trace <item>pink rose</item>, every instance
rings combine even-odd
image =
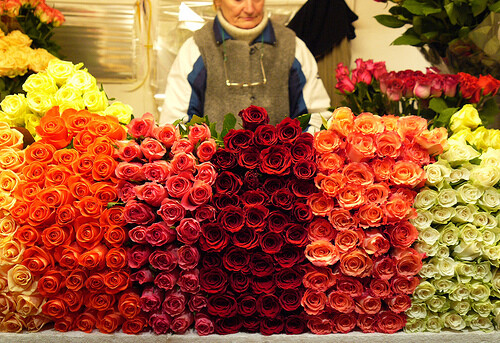
[[[127,202],[124,209],[123,216],[126,222],[147,225],[153,222],[156,218],[156,217],[152,209],[146,204],[133,200]]]
[[[200,291],[199,271],[197,268],[192,270],[186,270],[182,271],[180,276],[177,281],[177,285],[179,286],[181,291],[186,293],[195,294]]]
[[[187,139],[182,138],[174,142],[174,143],[171,148],[171,153],[173,154],[184,153],[188,154],[193,152],[194,148],[194,145]]]
[[[188,302],[189,311],[194,312],[199,312],[204,308],[207,306],[208,302],[206,297],[200,294],[193,294]]]
[[[172,173],[172,169],[170,163],[164,160],[158,160],[151,163],[147,163],[142,166],[142,172],[146,180],[160,182],[158,183],[163,183],[169,178]]]
[[[145,244],[147,243],[146,238],[146,234],[148,230],[149,229],[145,226],[137,226],[133,228],[128,232],[128,234],[130,239],[134,242],[140,244]]]
[[[154,137],[158,140],[167,148],[168,148],[172,147],[175,142],[179,139],[180,135],[178,131],[174,125],[170,124],[165,124],[164,126],[158,127],[153,128],[153,137]]]
[[[166,148],[157,140],[153,138],[149,137],[142,141],[140,148],[145,158],[147,158],[150,162],[154,160],[158,160],[162,158],[165,154],[166,152]]]
[[[207,162],[200,164],[199,163],[196,167],[197,172],[195,178],[196,180],[200,180],[205,182],[210,185],[213,185],[216,180],[217,174],[217,170],[216,172],[215,168],[212,163]]]
[[[146,113],[140,118],[133,118],[127,126],[128,130],[128,134],[135,138],[148,137],[152,135],[155,124],[154,115],[150,113]]]
[[[185,246],[180,247],[178,251],[178,264],[181,269],[185,270],[189,270],[194,268],[198,265],[200,258],[200,254],[197,248],[193,246],[187,245],[183,245]]]
[[[118,153],[118,157],[124,161],[129,162],[135,159],[141,159],[143,155],[139,145],[136,141],[132,140],[128,141],[125,145],[121,144],[120,144]]]
[[[144,175],[142,171],[142,164],[135,162],[119,162],[115,170],[115,174],[119,179],[131,181],[142,181],[145,179]]]
[[[170,290],[173,289],[176,284],[179,277],[179,273],[178,269],[170,272],[162,272],[157,275],[154,279],[154,284],[158,287],[166,290]]]
[[[168,226],[172,226],[185,217],[186,211],[179,201],[167,198],[163,200],[161,205],[157,213],[165,222]]]
[[[177,175],[172,176],[166,181],[165,187],[170,197],[178,198],[182,198],[192,187],[193,175],[188,172],[184,172]]]
[[[171,329],[174,333],[181,334],[185,333],[188,328],[190,327],[194,320],[194,315],[190,312],[185,312],[180,315],[179,316],[174,318],[171,324]]]
[[[147,283],[153,282],[154,278],[154,276],[150,269],[146,268],[144,268],[130,275],[130,280],[133,282],[137,282],[142,285],[142,284]]]
[[[217,146],[214,139],[210,138],[211,139],[202,142],[198,147],[196,151],[196,155],[197,155],[200,162],[204,162],[209,161],[215,153],[217,148]]]
[[[194,183],[191,189],[186,193],[184,195],[181,201],[181,203],[186,210],[194,211],[197,207],[206,203],[211,199],[212,195],[212,187],[208,184],[202,181],[198,180],[194,182]]]
[[[128,249],[127,252],[127,256],[128,266],[132,268],[139,268],[143,266],[148,260],[151,253],[151,249],[149,246],[145,245],[135,245]]]
[[[164,313],[158,312],[160,313],[156,313],[152,314],[149,320],[149,324],[152,328],[155,333],[158,334],[165,334],[169,331],[172,320],[172,318],[168,315]]]
[[[197,313],[195,317],[195,328],[199,336],[205,336],[214,333],[214,324],[213,322],[208,315],[201,313]]]
[[[207,140],[211,138],[211,133],[210,129],[206,124],[202,123],[203,124],[196,124],[189,127],[188,140],[195,146],[198,142],[202,142]]]
[[[178,263],[177,248],[171,248],[167,250],[156,250],[149,255],[149,262],[153,268],[163,271],[169,272],[175,269]]]
[[[176,316],[184,312],[187,302],[186,296],[182,292],[178,291],[170,291],[165,294],[165,298],[163,302],[162,307],[163,311],[172,316]]]
[[[164,222],[155,222],[147,228],[145,238],[147,242],[153,246],[161,246],[173,242],[176,238],[176,230],[169,226]]]
[[[201,227],[199,223],[193,218],[183,218],[180,222],[176,229],[179,241],[185,244],[193,244],[197,242],[201,234]]]
[[[167,193],[166,189],[160,184],[155,181],[151,182],[148,182],[141,185],[135,186],[134,189],[136,193],[137,198],[144,201],[150,205],[158,208],[161,204],[162,200],[166,197]]]
[[[163,298],[163,291],[155,287],[151,286],[147,286],[143,291],[141,295],[139,303],[142,310],[146,312],[149,312],[158,310],[162,304]]]
[[[195,219],[199,222],[201,223],[205,221],[210,221],[210,222],[215,220],[216,211],[214,207],[210,205],[203,205],[199,207],[198,207],[195,212]]]
[[[122,201],[127,202],[131,200],[135,199],[135,193],[134,188],[136,186],[132,183],[124,180],[118,180],[117,187],[119,196]]]
[[[180,152],[175,154],[171,161],[172,169],[173,173],[175,174],[179,174],[183,172],[189,172],[194,173],[196,169],[195,170],[196,163],[197,165],[196,158],[190,153]]]

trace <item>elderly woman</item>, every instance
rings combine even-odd
[[[331,114],[326,110],[330,105],[330,100],[322,82],[317,75],[317,66],[314,58],[305,45],[291,30],[270,20],[264,8],[264,0],[213,0],[218,13],[213,22],[207,23],[190,38],[182,46],[168,76],[165,100],[160,118],[160,124],[171,123],[179,119],[189,121],[193,115],[206,116],[221,129],[224,116],[228,113],[238,114],[240,110],[252,105],[265,107],[270,117],[270,124],[276,124],[287,116],[294,118],[303,114],[312,113],[309,132],[320,128],[322,122],[321,117],[328,119]]]

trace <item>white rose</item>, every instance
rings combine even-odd
[[[454,206],[457,202],[457,194],[455,190],[451,188],[444,188],[439,191],[437,202],[438,204],[444,207],[450,207]]]
[[[480,165],[482,166],[486,166],[490,165],[491,166],[500,167],[500,149],[491,148],[491,147],[486,150],[486,151],[482,153],[480,157],[481,161]]]
[[[465,223],[467,224],[463,224],[458,227],[460,233],[459,237],[466,243],[478,242],[482,242],[482,235],[480,231],[478,230],[476,226],[470,223]]]
[[[455,184],[460,182],[464,180],[468,181],[470,177],[470,170],[466,168],[462,167],[459,168],[451,170],[449,177],[445,179],[445,180],[451,184]]]
[[[479,200],[478,205],[486,211],[492,211],[497,212],[500,208],[500,192],[497,188],[489,187],[484,190],[483,194]]]
[[[467,144],[465,140],[449,140],[448,150],[441,155],[441,158],[445,159],[449,162],[451,166],[456,166],[465,162],[470,161],[480,156],[481,154],[471,146]]]
[[[474,214],[477,212],[478,208],[477,206],[470,204],[468,205],[459,205],[455,207],[456,211],[456,215],[451,218],[452,222],[457,223],[462,223],[473,222],[474,220]]]
[[[441,228],[440,236],[439,241],[445,245],[449,246],[453,246],[457,244],[459,239],[459,229],[452,223],[450,223],[445,226]]]
[[[432,284],[438,292],[445,293],[449,293],[456,286],[457,282],[455,279],[451,278],[439,278],[441,279],[436,279],[432,280]]]
[[[434,286],[429,282],[427,281],[423,281],[416,287],[414,293],[413,293],[415,301],[425,301],[431,298],[435,294],[436,290]]]
[[[58,59],[50,60],[46,69],[47,74],[53,78],[58,86],[62,86],[66,81],[69,78],[79,69],[83,66],[82,64],[74,65],[72,62],[59,60]]]
[[[429,315],[429,317],[427,318],[425,327],[427,332],[428,331],[434,333],[439,333],[442,329],[444,326],[444,321],[437,315]]]
[[[482,317],[486,317],[490,315],[492,310],[493,310],[493,306],[489,299],[486,299],[480,302],[474,301],[472,304],[472,309]],[[489,295],[489,290],[486,286],[482,285],[481,291],[488,292]],[[483,295],[484,298],[484,294],[480,294]]]
[[[491,213],[483,212],[476,212],[478,213],[474,213],[473,217],[474,219],[472,223],[478,227],[489,228],[496,228],[498,223],[498,219],[490,214]]]
[[[444,258],[445,257],[449,257],[450,253],[450,251],[447,245],[442,244],[438,244],[438,247],[435,254],[436,257]]]
[[[470,299],[474,301],[475,302],[483,302],[487,300],[489,298],[490,294],[490,288],[485,285],[481,282],[474,282],[469,285],[470,289]]]
[[[483,245],[482,248],[482,252],[485,257],[491,261],[492,261],[497,264],[500,259],[500,246],[489,246]]]
[[[410,219],[410,221],[419,231],[424,229],[430,227],[433,220],[433,216],[432,215],[429,211],[423,209],[419,209],[415,211],[417,214],[415,218]]]
[[[433,262],[431,261],[428,262],[423,264],[422,268],[419,272],[419,276],[425,279],[430,279],[435,278],[439,276],[439,272],[436,261]]]
[[[432,206],[436,204],[438,195],[439,193],[436,191],[429,188],[424,188],[416,195],[414,203],[414,208],[419,209],[423,209],[427,210],[431,208]]]
[[[432,245],[436,243],[440,237],[440,232],[435,229],[431,227],[427,227],[429,228],[424,229],[419,232],[418,240],[423,242],[429,245]]]
[[[496,245],[500,237],[500,233],[498,228],[494,229],[489,229],[483,228],[481,231],[483,241],[486,247],[487,246],[491,246]]]
[[[426,173],[426,184],[432,186],[440,188],[444,180],[449,177],[452,170],[447,161],[443,160],[444,159],[439,159],[439,161],[435,163],[425,166],[424,169]]]
[[[471,261],[477,258],[481,255],[482,251],[482,244],[478,242],[472,242],[468,244],[464,241],[460,241],[460,244],[456,246],[455,247],[453,251],[452,256],[453,256],[462,260],[469,261]]]
[[[451,308],[459,314],[459,315],[464,316],[468,313],[471,308],[471,305],[469,301],[465,300],[466,301],[452,301],[451,304]]]
[[[447,311],[450,307],[450,302],[445,296],[435,295],[429,299],[425,302],[427,305],[430,311],[435,312],[442,312]]]
[[[15,94],[13,95],[8,95],[0,102],[0,106],[2,110],[7,116],[10,120],[19,126],[20,123],[22,123],[27,112],[28,112],[27,101],[26,97],[22,94]]]
[[[450,293],[448,298],[452,301],[461,301],[469,299],[470,293],[469,287],[465,284],[460,283],[456,285],[456,286]]]
[[[455,216],[456,212],[455,208],[451,207],[443,207],[439,205],[433,206],[430,210],[433,216],[433,222],[439,224],[444,224],[448,223],[451,219],[451,218]]]
[[[434,256],[437,252],[439,245],[440,244],[436,243],[432,245],[426,244],[427,243],[421,241],[417,241],[414,245],[415,250],[417,250],[420,254],[424,254],[428,256]]]
[[[480,262],[482,263],[478,263],[474,266],[476,271],[474,276],[473,274],[473,278],[481,281],[487,283],[491,281],[493,276],[491,268],[491,263],[489,262]]]
[[[470,327],[471,329],[476,331],[479,330],[483,331],[487,333],[489,332],[493,332],[495,328],[489,317],[483,316],[479,315],[481,314],[476,314],[472,313],[474,314],[469,314],[466,319],[466,321]]]
[[[492,165],[485,166],[479,166],[471,171],[470,180],[471,183],[477,186],[486,187],[492,187],[496,185],[500,179],[500,168]]]
[[[462,185],[457,189],[458,195],[458,199],[460,203],[465,204],[475,204],[480,197],[481,197],[483,193],[481,189],[469,183],[466,183]]]
[[[425,304],[426,303],[416,302],[412,302],[411,306],[410,307],[405,313],[409,318],[418,319],[423,319],[427,317],[427,308]]]
[[[444,327],[459,331],[459,330],[463,330],[466,326],[466,324],[464,320],[458,313],[452,312],[445,312],[441,317],[444,322]]]
[[[420,319],[408,318],[405,326],[403,330],[404,330],[405,333],[413,333],[424,332],[425,330],[425,323],[426,323],[425,319]]]

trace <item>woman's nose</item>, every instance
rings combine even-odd
[[[244,0],[245,2],[244,7],[244,11],[247,13],[253,13],[255,9],[253,2],[253,0]]]

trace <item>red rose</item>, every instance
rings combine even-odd
[[[266,294],[260,296],[257,300],[256,304],[257,312],[262,316],[270,318],[274,318],[278,315],[280,311],[280,307],[279,300],[277,296],[273,294]]]
[[[180,315],[174,318],[172,322],[170,327],[174,333],[181,334],[185,333],[189,327],[190,327],[194,320],[194,317],[192,313],[188,312],[185,312]]]
[[[274,260],[270,255],[258,252],[256,252],[251,255],[250,262],[250,272],[254,275],[260,277],[268,276],[273,274],[275,270],[274,265]]]
[[[389,236],[392,246],[402,248],[410,247],[415,240],[417,239],[418,235],[418,231],[410,222],[406,221],[402,221],[387,227],[385,233]]]
[[[212,223],[215,219],[215,217],[216,211],[214,207],[210,205],[203,205],[199,207],[198,207],[195,212],[195,219],[200,223],[207,221]]]
[[[245,215],[242,209],[238,207],[229,205],[231,206],[224,207],[217,217],[217,221],[225,230],[233,233],[237,232],[242,229],[245,223]]]
[[[134,268],[139,268],[145,264],[148,260],[149,257],[151,253],[151,249],[149,246],[145,245],[135,245],[131,247],[131,248],[127,250],[127,258],[129,267]]]
[[[217,194],[217,193],[213,196],[212,200],[212,204],[213,203],[216,209],[220,211],[229,206],[236,206],[236,207],[240,206],[240,199],[238,195],[236,194],[231,195],[225,194]]]
[[[230,271],[248,271],[249,269],[250,256],[249,252],[244,249],[236,247],[230,247],[226,252],[223,257],[223,263],[225,268]]]
[[[182,292],[193,294],[197,294],[200,290],[199,273],[199,269],[195,269],[191,270],[183,270],[180,275],[179,279],[177,280],[177,284]]]
[[[382,304],[381,301],[382,300],[378,297],[374,297],[367,294],[363,295],[363,296],[356,299],[356,307],[355,309],[356,313],[361,314],[376,314],[380,312]]]
[[[267,217],[268,225],[268,229],[273,232],[280,233],[284,231],[287,226],[290,222],[290,218],[285,214],[280,211],[272,211]]]
[[[361,330],[362,332],[367,333],[371,333],[376,332],[377,326],[377,316],[375,315],[364,314],[360,314],[357,319],[357,325]]]
[[[257,311],[257,302],[255,298],[252,294],[242,294],[237,300],[237,304],[238,314],[239,314],[246,317],[251,316]]]
[[[287,189],[283,188],[276,191],[272,194],[271,201],[273,205],[282,209],[287,210],[291,210],[294,206],[296,199],[295,195]]]
[[[155,287],[151,286],[147,286],[143,291],[139,300],[139,304],[142,310],[146,312],[151,312],[160,309],[162,302],[164,298],[163,291]]]
[[[103,280],[105,284],[105,292],[109,294],[115,294],[124,290],[129,286],[130,282],[130,278],[129,274],[124,272],[118,271],[110,271],[103,275]]]
[[[281,122],[276,125],[277,135],[279,140],[283,143],[292,143],[301,135],[302,131],[299,120],[290,118],[291,117],[285,117]]]
[[[156,139],[151,137],[147,137],[141,142],[140,147],[141,150],[144,156],[149,162],[160,159],[164,156],[166,152],[166,148],[157,140]]]
[[[286,268],[291,267],[300,263],[306,259],[301,248],[289,244],[285,244],[278,253],[274,254],[273,256],[276,261],[282,268]]]
[[[313,220],[314,216],[314,215],[311,209],[304,203],[296,203],[293,209],[292,210],[292,214],[295,219],[299,222],[304,223],[308,223]]]
[[[401,313],[407,310],[411,305],[411,299],[408,295],[404,294],[397,294],[385,299],[384,299],[390,310],[396,313]]]
[[[250,286],[251,280],[252,282],[251,276],[238,272],[232,272],[230,276],[229,282],[231,287],[235,292],[239,293],[243,293],[247,291]]]
[[[201,313],[197,313],[195,317],[195,328],[199,336],[204,336],[209,335],[214,333],[215,329],[215,327],[213,321],[206,315]]]
[[[188,139],[184,138],[180,138],[173,142],[170,153],[176,155],[174,154],[182,153],[189,154],[193,152],[194,150],[194,144]]]
[[[215,188],[217,193],[224,193],[229,195],[238,193],[238,192],[242,186],[242,181],[239,176],[229,171],[224,171],[218,175],[215,184]]]
[[[157,212],[158,214],[164,221],[168,226],[173,226],[185,216],[186,211],[179,201],[167,198],[165,198]]]
[[[210,129],[206,124],[202,123],[203,124],[196,124],[189,127],[188,139],[194,144],[196,144],[201,141],[201,142],[211,138],[211,133]]]
[[[308,234],[308,239],[312,242],[319,240],[331,241],[334,240],[337,233],[336,231],[330,223],[330,222],[325,219],[317,217],[307,226]]]
[[[95,273],[97,274],[90,275],[85,281],[85,287],[91,292],[99,292],[103,291],[105,287],[104,278],[103,274],[99,273]]]
[[[249,206],[245,206],[244,208],[246,223],[247,226],[256,230],[262,229],[266,224],[266,219],[270,211],[265,206],[261,205],[251,205]]]
[[[170,272],[159,272],[154,279],[154,284],[158,287],[165,290],[169,290],[173,289],[176,284],[179,277],[179,272],[176,270],[174,270]]]
[[[287,289],[283,291],[279,297],[279,302],[282,309],[286,311],[294,311],[300,307],[301,300],[302,296],[302,292],[297,289]]]
[[[208,298],[208,303],[207,307],[208,313],[215,316],[226,317],[231,317],[237,314],[237,303],[234,297],[228,294],[216,294]]]
[[[165,293],[165,297],[162,306],[162,310],[168,314],[172,316],[176,316],[184,312],[187,302],[186,297],[183,292],[177,291],[172,291],[172,290]]]
[[[378,331],[384,333],[394,333],[404,328],[406,324],[406,316],[403,314],[397,314],[393,312],[389,311],[381,311],[377,317],[377,321]]]
[[[223,139],[225,148],[234,153],[238,153],[247,148],[251,145],[254,133],[249,130],[241,130],[230,129]]]
[[[383,298],[388,296],[391,294],[391,290],[389,282],[387,280],[379,279],[375,278],[371,280],[369,287],[370,292],[376,297],[378,297]]]
[[[463,72],[459,72],[459,88],[463,98],[468,99],[470,103],[474,104],[479,102],[481,95],[481,87],[478,82],[480,80],[474,76]]]
[[[267,124],[263,125],[260,125],[256,128],[253,139],[253,143],[258,146],[272,146],[276,144],[277,142],[277,132],[275,126]]]
[[[126,334],[138,334],[143,331],[146,326],[147,326],[148,320],[145,316],[141,315],[134,318],[130,319],[124,321],[122,325],[122,331]]]
[[[287,175],[291,172],[289,169],[291,165],[291,156],[289,148],[284,146],[278,145],[269,147],[261,151],[261,163],[259,167],[262,173],[277,175]]]
[[[285,233],[285,240],[289,243],[296,246],[303,247],[307,245],[308,244],[307,231],[302,225],[298,224],[288,224],[285,228],[286,232]]]
[[[259,165],[261,161],[260,160],[260,150],[255,147],[250,147],[243,150],[239,153],[238,154],[238,164],[242,167],[248,169],[256,169]]]
[[[264,125],[269,123],[269,117],[265,108],[252,105],[247,108],[239,112],[238,115],[242,119],[243,127],[248,130],[255,131],[260,125]]]
[[[261,190],[248,190],[241,195],[241,200],[243,204],[247,206],[254,205],[265,205],[269,202],[269,197],[266,193]]]
[[[168,314],[163,313],[159,312],[161,313],[155,313],[151,315],[148,322],[151,327],[156,334],[164,334],[168,333],[172,319]]]
[[[156,217],[151,207],[143,203],[133,200],[127,202],[124,209],[123,216],[125,220],[129,223],[135,223],[143,225],[148,225],[155,221]]]
[[[147,242],[153,246],[161,246],[173,242],[176,238],[176,231],[164,222],[155,222],[145,229],[144,241],[140,240],[145,243]],[[141,242],[137,242],[137,238],[138,232],[133,230],[143,227],[136,227],[130,231],[129,230],[129,235],[134,242],[141,243]]]
[[[204,224],[201,228],[202,230],[202,235],[200,238],[200,246],[203,251],[209,251],[220,252],[226,247],[229,242],[229,236],[225,230],[219,225],[215,223]]]
[[[259,245],[259,236],[256,232],[257,230],[247,227],[243,227],[241,230],[233,234],[231,238],[232,243],[236,246],[242,248],[249,250],[254,248]]]
[[[312,135],[308,134],[310,138],[311,141],[309,143],[308,139],[299,137],[295,142],[291,149],[291,153],[292,161],[296,162],[300,160],[313,160],[314,153],[313,151],[312,142],[313,140]]]
[[[116,166],[115,173],[116,177],[123,180],[134,181],[143,181],[145,178],[142,168],[142,164],[135,162],[121,162]]]
[[[392,278],[395,274],[396,273],[395,266],[395,260],[389,256],[381,256],[376,260],[374,261],[373,272],[373,276],[381,279],[388,280]]]
[[[292,315],[287,317],[285,320],[284,331],[287,334],[291,335],[304,333],[306,330],[306,323],[304,317],[300,315]]]
[[[87,307],[88,308],[93,309],[99,311],[106,311],[110,309],[114,304],[116,299],[114,295],[107,294],[103,293],[87,293],[85,299],[85,303]]]
[[[173,270],[177,265],[178,261],[177,250],[179,249],[171,247],[167,250],[156,250],[152,252],[148,259],[152,267],[159,270],[169,272]]]
[[[201,227],[199,223],[193,218],[183,218],[179,224],[176,228],[177,234],[177,239],[181,242],[185,244],[193,244],[197,242],[201,234]]]
[[[134,200],[136,195],[134,189],[135,185],[132,183],[127,181],[121,180],[119,180],[117,186],[118,194],[120,198],[123,202],[127,202],[131,200]],[[84,191],[85,192],[83,196],[90,194],[90,185],[86,184],[84,182],[80,183],[80,185],[81,186]],[[74,191],[71,192],[75,195]],[[88,190],[87,188],[88,185]]]
[[[269,276],[265,277],[254,277],[251,284],[251,288],[253,292],[253,293],[260,294],[274,294],[276,291],[276,284],[273,277]]]
[[[268,232],[262,235],[261,235],[259,239],[259,243],[261,247],[263,252],[270,254],[274,254],[279,252],[284,243],[283,237],[279,234],[274,232]]]
[[[202,291],[212,294],[218,294],[223,293],[227,290],[228,278],[226,272],[219,268],[203,268],[200,273],[200,284]]]
[[[230,169],[234,168],[237,164],[237,154],[233,153],[227,149],[223,148],[219,148],[221,149],[217,149],[217,150],[213,156],[211,161],[218,167],[224,170]]]

